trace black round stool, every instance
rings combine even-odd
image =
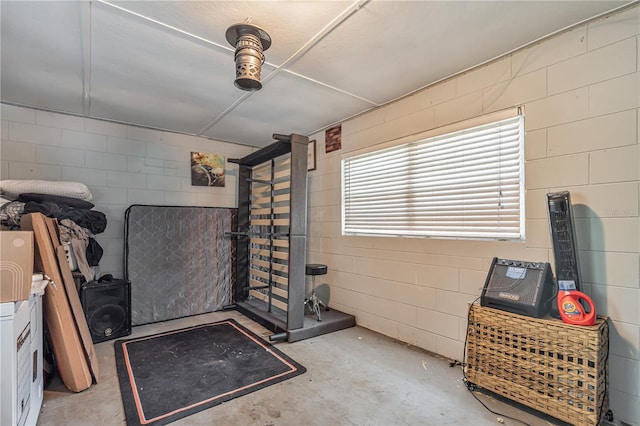
[[[312,290],[310,296],[306,299],[304,303],[306,308],[307,306],[316,314],[317,321],[321,321],[320,306],[321,306],[327,309],[327,307],[323,301],[319,299],[316,293],[315,276],[319,275],[323,275],[327,274],[327,265],[321,264],[306,264],[305,274],[312,277]]]

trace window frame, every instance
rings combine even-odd
[[[343,236],[374,236],[503,241],[524,241],[526,237],[525,230],[525,195],[524,162],[525,117],[522,105],[462,121],[428,131],[406,136],[343,154],[341,165],[341,231]],[[511,128],[517,128],[517,135],[516,139],[499,136],[497,140],[501,141],[498,148],[501,162],[504,155],[501,150],[503,146],[512,149],[508,164],[512,167],[507,181],[512,185],[517,182],[516,190],[512,188],[506,196],[501,191],[497,191],[497,206],[484,208],[478,215],[494,212],[494,222],[481,222],[484,218],[478,219],[478,223],[489,223],[494,231],[479,231],[483,225],[467,225],[467,231],[463,233],[464,225],[456,225],[457,230],[447,232],[444,225],[440,231],[434,231],[437,225],[432,227],[424,226],[425,222],[437,223],[437,216],[427,216],[417,204],[428,204],[430,198],[424,194],[427,179],[422,179],[422,183],[415,184],[416,179],[427,175],[412,171],[407,174],[409,180],[407,187],[414,185],[419,189],[401,190],[408,195],[399,197],[401,205],[394,214],[393,218],[399,217],[398,221],[392,220],[390,227],[398,225],[397,229],[385,230],[382,225],[356,229],[356,225],[347,223],[347,215],[359,216],[358,209],[366,215],[375,214],[375,207],[372,211],[352,206],[358,202],[351,202],[347,198],[354,187],[346,182],[357,160],[362,159],[365,166],[367,160],[390,152],[407,157],[406,161],[411,162],[420,150],[428,149],[429,145],[439,141],[467,137],[477,131],[504,126],[507,122]],[[473,213],[467,213],[468,217],[459,220],[458,223],[473,222]],[[458,205],[458,209],[451,212],[465,211],[465,203],[469,206],[469,199]],[[510,201],[504,214],[500,211],[506,206],[500,204],[502,199]],[[490,164],[489,154],[484,154],[484,165]],[[408,151],[412,150],[413,154],[398,154],[404,147]],[[513,147],[517,148],[517,159],[513,158]],[[504,225],[498,221],[509,219],[509,225]],[[497,180],[499,186],[503,178],[499,174]],[[365,219],[360,219],[361,226],[366,226]],[[484,180],[496,183],[495,174],[493,180],[489,178]],[[402,209],[410,212],[402,217]],[[401,224],[407,222],[420,222],[420,224]],[[438,177],[451,176],[445,172]],[[513,164],[517,164],[517,171],[513,171]],[[411,199],[421,199],[421,203],[416,202]],[[366,188],[366,183],[357,189]],[[506,231],[513,228],[518,232]],[[505,170],[499,167],[494,170]],[[487,177],[492,174],[486,171]],[[497,150],[493,144],[491,149]],[[400,229],[403,225],[408,229]],[[517,205],[512,201],[517,199]]]

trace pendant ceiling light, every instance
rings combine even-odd
[[[260,80],[261,68],[265,60],[264,52],[271,46],[271,38],[264,30],[257,26],[249,23],[242,23],[240,24],[235,24],[228,28],[226,32],[226,39],[235,49],[236,78],[234,82],[235,86],[242,90],[251,91],[256,91],[262,89],[262,84]]]

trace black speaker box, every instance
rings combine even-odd
[[[545,316],[550,310],[552,301],[556,294],[550,264],[545,262],[531,262],[515,260],[501,259],[494,257],[481,295],[481,305],[499,309],[518,314],[539,318]]]
[[[548,213],[555,264],[555,272],[558,283],[560,289],[567,290],[576,290],[581,291],[581,283],[575,227],[572,210],[570,194],[567,190],[566,192],[548,193],[547,196]]]
[[[130,281],[103,277],[99,280],[83,283],[80,288],[80,297],[86,320],[94,343],[97,343],[131,334],[131,294]]]

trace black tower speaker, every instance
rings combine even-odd
[[[97,343],[131,334],[131,295],[130,282],[126,280],[114,279],[106,275],[99,280],[82,284],[80,291],[80,297],[86,320],[94,343]]]
[[[558,284],[560,290],[576,290],[581,291],[580,269],[578,260],[576,236],[572,210],[572,206],[569,192],[547,193],[547,199],[549,220],[555,264],[555,271]]]
[[[522,315],[530,316],[539,318],[545,316],[550,310],[552,301],[555,295],[553,277],[549,263],[501,259],[494,257],[481,295],[481,306],[485,306],[499,309]]]

